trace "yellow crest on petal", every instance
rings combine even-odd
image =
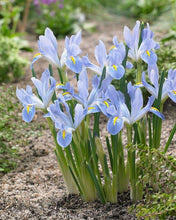
[[[156,108],[154,107],[153,107],[150,108],[158,112],[160,111]]]
[[[115,70],[116,72],[117,70],[117,66],[115,65],[113,65],[113,67]]]
[[[110,51],[115,48],[117,47],[114,45],[110,47]]]
[[[148,56],[149,57],[150,57],[150,53],[147,49],[146,52]]]
[[[95,107],[88,107],[88,111],[89,110],[95,109]]]
[[[32,106],[28,105],[27,108],[27,112],[29,115],[30,107]]]
[[[106,106],[109,107],[109,105],[107,101],[103,101]]]
[[[37,57],[38,56],[43,55],[40,53],[36,53],[33,57],[33,59]]]
[[[173,95],[176,95],[176,90],[171,91],[175,94]]]
[[[64,92],[62,95],[64,96],[71,93],[67,92]]]
[[[142,82],[139,82],[134,85],[135,86],[143,86]]]
[[[118,117],[116,116],[113,121],[113,125],[115,125],[117,120],[118,120]]]
[[[65,139],[65,130],[63,130],[63,139]]]
[[[65,85],[61,83],[57,83],[56,86],[63,86]]]
[[[76,61],[75,63],[75,58],[72,56],[70,57],[74,65],[75,65]]]

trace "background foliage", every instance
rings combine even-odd
[[[36,125],[37,124],[27,124],[21,123],[21,115],[19,115],[19,110],[21,107],[20,103],[17,100],[15,90],[17,89],[13,86],[9,86],[3,85],[0,88],[1,99],[0,106],[0,174],[8,172],[16,166],[16,159],[18,156],[18,151],[19,147],[26,147],[27,143],[28,143],[27,138],[27,137],[32,136],[36,137],[40,135],[41,134],[40,129],[45,126],[42,122]]]

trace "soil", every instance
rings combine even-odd
[[[129,196],[129,192],[118,195],[118,204],[109,204],[103,205],[98,201],[92,203],[84,202],[79,195],[68,195],[63,180],[62,175],[59,169],[54,152],[54,143],[48,127],[42,131],[42,136],[36,138],[30,137],[29,142],[26,146],[20,149],[20,157],[16,169],[0,178],[0,220],[37,220],[72,219],[79,220],[86,219],[90,220],[117,219],[121,219],[125,220],[132,219],[136,217],[128,212],[128,206],[131,204]],[[112,45],[112,39],[114,35],[117,35],[119,40],[123,40],[122,36],[124,25],[134,26],[134,22],[124,18],[120,18],[115,22],[97,23],[97,32],[93,33],[83,32],[81,47],[83,51],[83,55],[89,54],[89,58],[94,62],[94,49],[100,39],[104,41],[109,49]],[[163,123],[163,130],[161,144],[164,145],[171,130],[176,121],[175,120],[176,117],[175,104],[167,102],[164,109],[165,119]],[[29,44],[35,51],[32,53],[23,52],[23,56],[28,58],[31,61],[34,54],[38,52],[38,48],[36,38],[33,36],[28,36]],[[21,81],[13,84],[16,86],[25,88],[27,84],[33,85],[30,81],[31,75],[32,74],[29,65],[26,69],[26,73]],[[44,58],[35,63],[34,68],[39,77],[45,68],[48,67],[48,62]],[[176,155],[176,136],[175,136],[169,149],[170,154]],[[106,119],[102,117],[101,125],[102,133],[106,135]],[[59,53],[61,53],[65,41],[61,39],[58,42]],[[69,74],[69,78],[74,81],[73,75]],[[34,123],[37,123],[37,120],[44,120],[42,119],[34,119]]]

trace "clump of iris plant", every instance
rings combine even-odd
[[[157,57],[155,50],[159,49],[159,44],[155,42],[153,33],[150,28],[148,22],[146,26],[137,21],[132,33],[129,28],[125,26],[124,31],[125,43],[117,41],[117,36],[114,36],[112,46],[108,52],[104,43],[100,40],[98,45],[95,48],[95,56],[98,66],[91,62],[88,56],[81,57],[81,51],[80,47],[81,39],[81,31],[69,38],[65,37],[65,47],[62,52],[58,50],[57,41],[52,31],[48,28],[46,28],[44,35],[40,36],[38,41],[39,51],[34,57],[31,65],[33,76],[31,79],[36,89],[34,94],[31,87],[27,86],[26,90],[17,88],[16,94],[23,106],[22,116],[24,121],[29,122],[33,120],[36,110],[40,109],[47,121],[55,142],[55,153],[69,193],[79,193],[85,201],[94,201],[98,198],[102,203],[111,202],[118,202],[117,193],[126,191],[130,189],[131,200],[136,201],[142,199],[143,193],[143,186],[139,180],[139,176],[144,175],[138,163],[139,159],[137,153],[139,146],[149,150],[149,157],[146,155],[146,167],[152,149],[161,147],[160,142],[162,123],[164,119],[163,110],[163,105],[167,98],[169,98],[176,103],[176,70],[170,69],[166,78],[166,71],[159,71],[157,65]],[[46,59],[49,63],[49,68],[44,71],[40,80],[36,76],[34,69],[35,62],[42,57]],[[106,146],[102,146],[101,139],[102,134],[99,127],[100,123],[100,113],[107,117],[107,127]],[[134,63],[137,63],[136,76],[136,83],[126,82],[126,68],[133,68]],[[74,73],[77,86],[77,91],[72,85],[72,81],[68,80],[66,69],[70,69]],[[56,82],[53,75],[52,65],[57,66],[60,81]],[[143,94],[142,87],[148,91],[150,95],[146,104],[143,103]],[[175,125],[163,151],[166,152],[176,129]],[[143,62],[147,63],[147,67],[149,81],[145,79],[146,74],[142,67]],[[122,139],[122,135],[125,129],[127,130],[127,144],[123,143]],[[93,78],[89,81],[87,73],[87,69],[91,70],[94,74]],[[120,87],[118,88],[112,85],[112,80],[119,81]],[[90,127],[90,120],[94,120],[93,127]],[[127,158],[125,159],[125,151],[127,151]],[[152,182],[149,176],[148,184]]]

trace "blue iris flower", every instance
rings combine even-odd
[[[142,32],[142,40],[151,39],[153,40],[154,36],[154,34],[151,30],[148,22],[147,24],[147,28],[144,28]],[[158,43],[154,41],[155,45],[154,44],[154,49],[159,49],[160,47],[159,43]]]
[[[119,79],[122,78],[125,72],[125,70],[123,66],[122,67],[122,63],[124,56],[123,57],[124,52],[124,48],[121,46],[123,45],[119,46],[120,51],[116,49],[110,50],[110,52],[108,55],[104,44],[100,39],[99,44],[99,46],[98,44],[95,48],[95,57],[97,61],[100,66],[94,65],[96,64],[91,63],[87,56],[84,56],[83,59],[84,66],[90,69],[99,75],[101,75],[103,71],[103,69],[106,65],[106,71],[107,75],[108,75],[115,79]],[[122,54],[121,52],[122,49]]]
[[[86,112],[83,108],[81,104],[77,104],[74,109],[74,122],[70,113],[70,112],[68,104],[65,102],[64,98],[60,93],[58,99],[59,100],[55,100],[55,103],[50,105],[47,110],[48,110],[49,114],[46,115],[46,117],[51,117],[51,118],[55,124],[55,127],[59,130],[57,134],[57,140],[58,144],[62,147],[66,147],[71,143],[72,139],[72,133],[80,124],[84,118],[86,114]],[[63,104],[65,108],[65,112],[62,111],[60,107],[60,103],[62,103]]]
[[[33,66],[33,65],[39,58],[44,57],[50,62],[54,64],[59,67],[61,67],[61,66],[58,55],[57,48],[57,42],[56,38],[53,33],[49,28],[46,28],[45,30],[44,37],[43,35],[39,36],[38,44],[39,48],[39,53],[35,54],[33,59],[32,62],[31,69]]]
[[[70,38],[70,40],[67,36],[65,39],[65,48],[63,53],[61,57],[61,63],[63,66],[63,63],[70,69],[74,72],[76,73],[80,73],[82,69],[82,61],[80,57],[79,56],[82,51],[81,50],[79,46],[79,45],[81,42],[81,31],[79,31],[76,35],[72,35]]]
[[[111,104],[108,108],[108,105],[106,109],[107,110],[103,109],[103,113],[109,118],[108,122],[107,127],[108,132],[114,135],[120,132],[124,125],[124,123],[131,125],[140,120],[146,113],[150,111],[157,115],[159,117],[163,118],[163,115],[158,111],[152,107],[155,97],[153,96],[149,97],[149,99],[146,106],[144,108],[143,105],[143,98],[142,93],[140,89],[135,87],[130,83],[128,83],[128,93],[130,97],[131,101],[131,110],[130,112],[125,102],[124,94],[119,91],[116,91],[114,87],[111,84],[108,88],[106,97],[110,100]]]
[[[129,57],[138,61],[140,58],[149,65],[154,65],[157,61],[157,56],[153,49],[157,49],[157,45],[153,38],[152,32],[150,30],[149,25],[147,29],[144,29],[142,42],[140,46],[139,45],[140,26],[140,22],[138,21],[137,21],[135,26],[133,29],[132,34],[130,30],[126,25],[124,28],[124,36],[126,43],[129,48]]]
[[[109,56],[112,52],[113,51],[115,51],[113,50],[117,51],[117,59],[118,59],[120,64],[122,64],[122,62],[124,59],[126,55],[126,50],[124,45],[121,41],[121,43],[118,42],[117,37],[118,36],[114,36],[113,39],[113,47],[112,45],[109,52]],[[127,61],[126,66],[129,70],[130,69],[133,67],[132,63],[131,63]]]
[[[26,87],[26,90],[17,88],[16,94],[21,103],[23,104],[24,108],[22,112],[22,116],[24,121],[28,122],[32,121],[33,118],[35,114],[35,108],[44,109],[46,109],[47,108],[52,97],[55,89],[56,82],[54,78],[50,76],[50,73],[48,69],[46,69],[43,73],[41,79],[42,80],[39,80],[33,77],[31,79],[33,82],[36,88],[41,99],[39,98],[32,92],[32,88],[29,86]]]
[[[83,69],[79,75],[79,80],[77,84],[78,88],[79,94],[76,94],[73,89],[74,88],[70,86],[70,83],[67,83],[65,87],[66,91],[66,92],[63,93],[63,95],[66,101],[67,100],[73,98],[75,99],[84,106],[85,109],[87,109],[87,114],[99,112],[100,110],[99,106],[104,100],[104,103],[109,104],[106,102],[105,95],[106,89],[107,89],[109,84],[111,83],[112,79],[111,77],[106,77],[101,84],[101,77],[98,77],[96,74],[92,79],[92,89],[90,93],[89,94],[88,87],[88,79],[87,72],[85,68],[83,68]]]
[[[61,68],[65,65],[75,73],[79,73],[82,69],[82,61],[80,57],[78,56],[81,52],[79,45],[81,41],[81,31],[79,31],[76,35],[72,35],[70,39],[67,36],[65,39],[65,48],[61,56],[61,57],[60,61],[59,58],[57,50],[57,42],[56,38],[53,33],[49,28],[45,29],[44,37],[43,35],[39,36],[38,44],[39,48],[39,53],[36,54],[33,59],[31,67],[32,69],[33,65],[39,58],[44,57],[50,62],[57,66]]]
[[[172,100],[172,101],[176,102],[176,70],[170,69],[168,72],[168,78],[166,78],[164,83],[163,86],[162,92],[161,101],[166,100],[169,96]],[[156,99],[158,97],[159,85],[159,77],[158,68],[154,68],[154,67],[151,69],[149,69],[148,74],[148,76],[152,85],[146,82],[145,77],[145,72],[143,72],[142,77],[142,82],[143,86],[147,89],[149,93],[155,96]]]

